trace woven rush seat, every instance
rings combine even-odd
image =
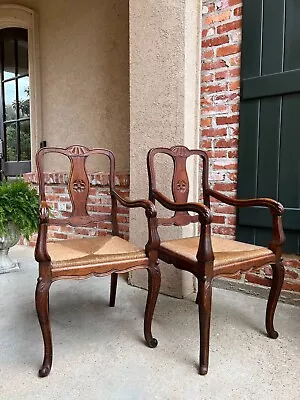
[[[124,261],[140,259],[146,257],[145,252],[127,241],[117,236],[98,236],[100,237],[74,239],[70,239],[51,242],[47,243],[48,254],[50,255],[52,263],[52,268],[95,264],[119,261]]]
[[[245,243],[240,242],[233,240],[212,236],[212,245],[215,258],[214,263],[215,267],[228,265],[234,263],[250,260],[254,258],[268,256],[275,256],[268,248]],[[199,242],[199,237],[190,237],[188,238],[178,239],[162,242],[160,246],[161,248],[176,254],[196,263],[197,263],[196,255],[198,250]]]

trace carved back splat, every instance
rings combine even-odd
[[[36,159],[37,170],[39,179],[39,189],[41,201],[46,201],[43,162],[44,156],[49,153],[57,153],[66,156],[70,161],[70,168],[68,182],[68,189],[72,205],[72,210],[66,218],[50,218],[49,223],[53,225],[62,225],[83,226],[101,221],[104,217],[100,215],[89,215],[87,208],[87,202],[90,188],[90,184],[86,168],[86,162],[89,156],[94,155],[105,156],[109,159],[110,173],[110,189],[115,190],[115,159],[113,153],[109,150],[98,148],[94,149],[90,149],[84,146],[78,145],[74,145],[66,148],[54,147],[48,147],[40,149],[37,154]],[[114,235],[118,232],[116,213],[117,212],[116,201],[112,197],[112,210],[111,212]]]
[[[187,170],[187,159],[193,155],[199,156],[203,162],[202,179],[203,199],[204,204],[209,207],[210,206],[209,195],[207,194],[208,184],[208,161],[207,154],[201,150],[190,150],[184,146],[175,146],[170,148],[158,148],[152,149],[148,152],[147,163],[149,182],[149,199],[154,202],[157,198],[156,194],[159,193],[156,186],[155,161],[154,159],[156,154],[165,154],[171,157],[173,161],[174,168],[172,180],[172,190],[173,200],[177,203],[184,203],[188,201],[189,189],[189,180]],[[187,211],[182,212],[176,211],[172,217],[166,218],[159,218],[157,222],[161,225],[176,225],[181,226],[186,225],[192,222],[198,222],[198,217],[190,215]]]

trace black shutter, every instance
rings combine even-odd
[[[283,220],[287,240],[284,251],[291,253],[300,253],[299,241],[300,237],[300,0],[244,0],[243,17],[240,129],[239,152],[238,198],[261,197],[270,197],[281,201],[286,209]],[[270,239],[271,218],[268,212],[258,207],[240,210],[238,216],[237,239],[253,243],[266,245]]]

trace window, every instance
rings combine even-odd
[[[39,47],[39,17],[37,13],[29,8],[13,4],[0,4],[0,33],[8,29],[15,29],[28,35],[25,42],[22,36],[18,39],[19,43],[20,53],[24,53],[20,42],[28,48],[27,54],[29,70],[29,76],[30,98],[26,96],[27,92],[23,90],[20,97],[14,101],[23,101],[21,113],[23,114],[21,119],[19,103],[15,103],[19,108],[19,118],[15,118],[13,122],[20,125],[20,132],[26,133],[21,135],[19,155],[20,161],[9,161],[2,159],[1,169],[5,172],[6,176],[15,176],[27,171],[31,171],[30,164],[28,160],[28,153],[31,152],[31,161],[40,146],[40,142],[44,139],[42,135],[43,130],[42,123],[42,116],[41,107],[42,103],[41,94],[40,62]],[[2,99],[3,99],[2,88],[2,80],[0,75],[0,134],[4,135],[4,127]],[[16,85],[21,85],[24,81],[23,89],[26,88],[25,84],[26,78],[28,82],[28,69],[26,74],[21,70],[25,60],[18,62],[20,75],[24,75],[22,82],[17,82],[20,79],[15,79]],[[30,118],[25,116],[26,107],[26,103],[30,104]],[[30,146],[26,143],[26,134],[30,129]],[[1,59],[1,48],[0,50],[0,61]],[[25,111],[24,109],[24,100],[25,102]],[[22,117],[25,121],[22,123]],[[4,144],[2,149],[5,150]],[[33,169],[35,164],[32,163]],[[0,65],[0,73],[1,71],[1,63]],[[14,157],[13,153],[10,157]]]
[[[0,30],[0,51],[1,85],[0,98],[1,96],[1,122],[0,131],[2,144],[1,159],[1,168],[5,176],[15,176],[31,170],[30,161],[31,157],[30,128],[30,111],[28,57],[28,34],[26,29],[18,28],[8,28]]]

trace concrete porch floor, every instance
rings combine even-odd
[[[42,339],[34,307],[34,293],[38,267],[33,260],[33,249],[16,245],[10,252],[11,256],[21,261],[21,269],[17,272],[0,275],[0,400],[58,399],[63,400],[81,399],[94,400],[130,400],[167,399],[174,400],[189,399],[210,400],[243,399],[286,400],[299,398],[300,352],[299,344],[300,334],[300,308],[282,303],[278,306],[275,323],[280,336],[276,341],[266,337],[264,327],[265,300],[221,289],[214,289],[211,335],[210,364],[208,375],[204,377],[198,375],[197,368],[199,347],[197,306],[191,301],[174,299],[160,294],[153,322],[153,333],[160,343],[156,349],[147,348],[143,340],[143,314],[147,291],[129,286],[120,278],[115,309],[108,307],[109,289],[109,278],[93,278],[81,281],[61,281],[53,284],[50,293],[50,304],[54,351],[54,359],[51,374],[45,379],[38,378],[37,371],[43,358]]]

